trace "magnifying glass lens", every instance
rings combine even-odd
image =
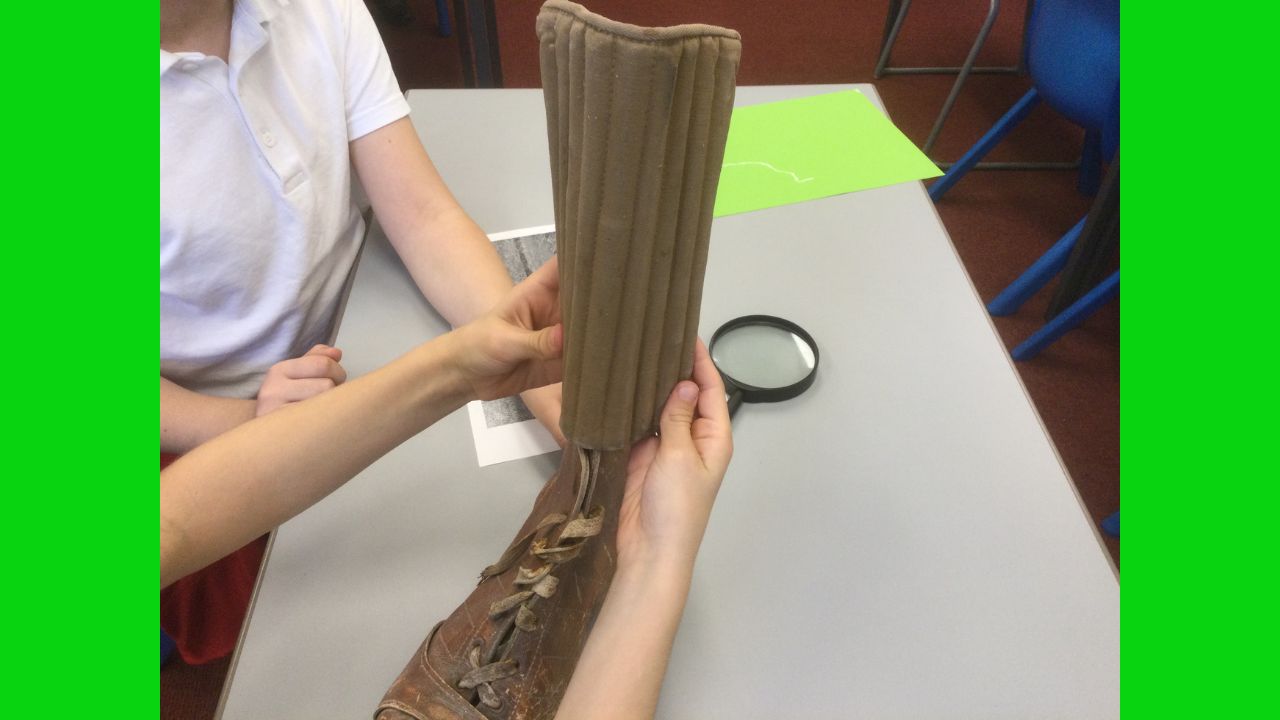
[[[731,329],[716,339],[711,352],[713,361],[721,371],[735,380],[760,388],[780,388],[793,385],[805,379],[814,370],[816,359],[809,344],[789,330],[765,324],[748,324]]]

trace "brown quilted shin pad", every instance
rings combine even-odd
[[[532,512],[503,556],[484,571],[475,592],[447,619],[435,627],[379,705],[378,720],[510,718],[553,718],[614,572],[616,523],[631,443],[655,431],[659,413],[674,383],[690,375],[712,212],[731,110],[741,45],[736,32],[705,25],[642,28],[611,21],[564,0],[548,0],[537,19],[549,139],[565,333],[563,430],[570,443],[558,471],[537,497]]]
[[[566,336],[562,431],[588,448],[620,448],[656,430],[658,414],[673,384],[690,375],[713,207],[733,99],[740,48],[737,32],[701,25],[646,29],[609,21],[569,2],[547,2],[537,20],[550,150]]]

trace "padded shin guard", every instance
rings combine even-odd
[[[526,522],[502,557],[484,571],[476,591],[447,619],[435,627],[379,705],[378,720],[462,718],[552,718],[614,574],[617,520],[631,443],[655,431],[659,413],[675,383],[690,375],[712,212],[732,104],[740,47],[736,32],[703,25],[648,29],[613,22],[563,0],[548,0],[537,19],[548,124],[565,333],[563,430],[569,441],[559,470],[539,495]]]
[[[567,1],[549,0],[537,19],[551,161],[565,328],[563,432],[591,449],[619,448],[655,431],[662,403],[675,383],[690,375],[714,199],[722,162],[741,47],[736,32],[703,25],[645,29],[607,20]]]

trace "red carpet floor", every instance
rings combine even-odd
[[[651,25],[706,21],[739,29],[744,47],[739,84],[762,84],[871,82],[888,2],[813,0],[792,3],[773,0],[706,0],[702,2],[594,0],[589,7],[614,19]],[[1119,508],[1119,305],[1114,302],[1032,361],[1016,365],[1094,521]],[[958,184],[937,208],[983,301],[989,300],[1085,214],[1090,201],[1075,192],[1073,172],[975,172]],[[434,5],[424,0],[409,0],[415,20],[405,28],[378,21],[403,88],[462,87],[457,42],[436,35]],[[982,22],[985,3],[915,3],[893,57],[897,63],[915,65],[958,65]],[[956,159],[1030,86],[1027,77],[974,76],[956,105],[935,153],[942,159]],[[161,671],[161,718],[190,720],[212,718],[228,662],[191,668],[174,660]],[[496,0],[500,51],[506,87],[536,87],[539,79],[533,21],[541,0]],[[922,144],[951,84],[951,76],[895,76],[876,83],[892,117],[910,138]],[[1081,132],[1042,107],[994,153],[992,159],[1073,160],[1079,151]],[[1009,1],[979,61],[984,64],[1013,65],[1018,58],[1023,4]],[[1013,317],[994,319],[997,330],[1010,349],[1040,326],[1050,292],[1046,289]],[[1119,540],[1106,538],[1107,547],[1119,564]]]

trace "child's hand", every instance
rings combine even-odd
[[[682,381],[675,387],[661,415],[659,435],[642,441],[632,449],[617,533],[619,570],[652,568],[658,565],[691,571],[717,493],[732,454],[732,437],[724,387],[704,344],[698,340],[692,381]]]
[[[290,403],[302,401],[342,384],[346,378],[346,372],[339,363],[343,354],[340,349],[318,343],[303,356],[279,362],[272,366],[267,373],[257,396],[255,416],[259,417]]]
[[[560,323],[558,260],[554,257],[516,287],[490,312],[452,333],[454,367],[470,388],[472,396],[482,400],[492,400],[558,382],[561,374],[560,358],[563,344],[563,329]]]

